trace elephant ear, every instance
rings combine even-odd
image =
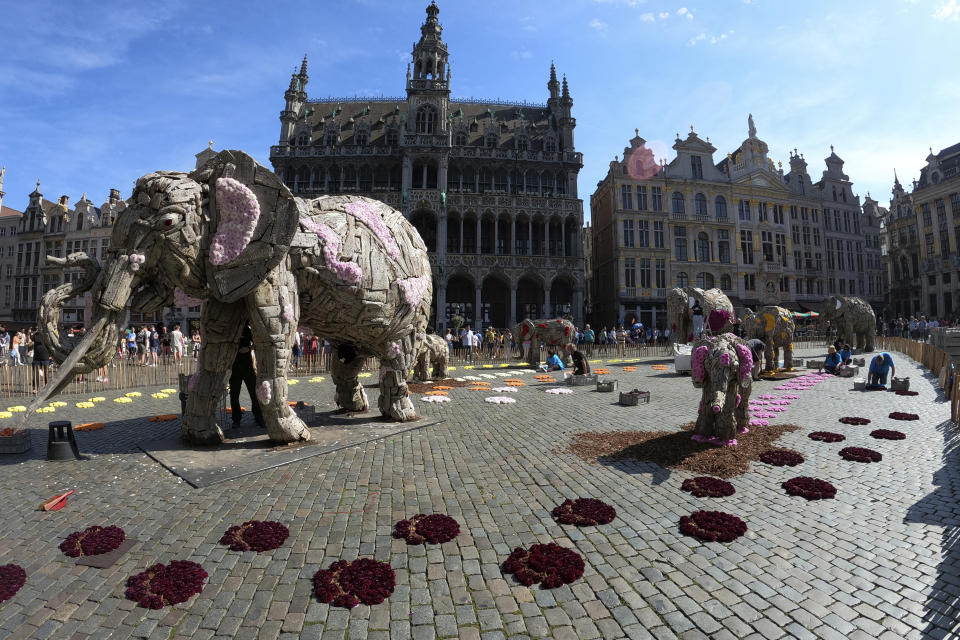
[[[219,153],[202,167],[190,174],[191,178],[204,184],[206,225],[201,242],[201,252],[207,256],[206,275],[213,297],[228,304],[247,295],[263,281],[269,272],[287,256],[299,222],[299,205],[289,190],[275,174],[242,151],[228,150]]]

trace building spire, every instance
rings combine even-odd
[[[303,77],[307,77],[307,55],[306,52],[303,58],[300,70],[300,75]]]
[[[549,80],[547,86],[550,98],[553,99],[559,98],[560,88],[560,84],[557,79],[556,70],[553,62],[551,60]]]
[[[898,178],[896,169],[894,167],[895,183],[895,188],[900,188],[901,186]]]
[[[570,97],[567,80],[564,73],[562,83],[562,97],[565,99],[570,99]]]

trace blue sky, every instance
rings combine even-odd
[[[917,176],[927,154],[960,141],[956,115],[960,89],[955,60],[960,59],[960,0],[892,0],[850,2],[759,0],[591,0],[565,1],[439,0],[440,18],[451,54],[453,96],[545,101],[550,61],[568,76],[577,121],[576,148],[585,155],[579,190],[589,216],[589,197],[614,155],[621,154],[636,127],[660,155],[668,154],[676,132],[685,135],[691,125],[718,148],[717,162],[747,136],[746,114],[753,112],[759,136],[769,143],[772,159],[786,162],[793,147],[805,155],[815,181],[833,144],[858,192],[888,202],[894,166],[904,182]],[[310,57],[308,95],[403,95],[406,64],[425,15],[426,0],[223,2],[81,0],[5,3],[0,35],[0,164],[7,165],[4,205],[23,210],[37,178],[47,199],[66,193],[74,203],[84,191],[98,205],[115,186],[128,198],[136,177],[156,169],[191,169],[194,155],[212,138],[215,148],[243,148],[268,166],[269,145],[277,143],[284,90],[304,53]]]

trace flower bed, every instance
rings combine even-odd
[[[747,524],[738,517],[723,512],[713,511],[697,511],[688,516],[680,517],[679,528],[681,533],[692,536],[704,541],[719,542],[730,542],[747,532]]]
[[[118,548],[125,539],[125,533],[122,528],[115,526],[102,527],[98,526],[91,526],[81,532],[72,532],[59,546],[60,550],[64,552],[68,557],[76,557],[98,555],[112,551]]]
[[[204,580],[209,576],[200,564],[189,561],[177,560],[165,565],[157,563],[143,572],[130,577],[127,582],[126,597],[147,608],[159,609],[167,605],[182,603],[202,591]]]
[[[578,498],[574,500],[568,499],[553,509],[552,516],[562,524],[570,524],[580,526],[592,526],[611,523],[616,516],[616,509],[608,504],[594,498]]]
[[[839,442],[845,440],[845,436],[841,434],[823,431],[809,433],[808,437],[813,440],[830,443]]]
[[[26,571],[21,567],[14,564],[9,564],[5,565],[0,565],[0,602],[3,602],[13,597],[25,583],[26,579]]]
[[[839,420],[840,423],[851,425],[865,425],[870,424],[871,420],[866,418],[858,417],[841,417]]]
[[[836,493],[836,488],[828,482],[818,479],[810,477],[796,477],[782,483],[782,487],[786,490],[789,495],[805,497],[808,500],[827,499],[831,499],[835,497]]]
[[[547,544],[534,544],[529,550],[519,547],[515,548],[503,565],[503,570],[514,575],[518,582],[528,587],[539,582],[543,588],[554,588],[571,583],[582,577],[585,567],[583,558],[576,552],[551,542]]]
[[[795,466],[804,462],[803,456],[796,452],[783,449],[771,449],[760,454],[759,461],[776,466]]]
[[[572,390],[565,388],[550,388],[545,390],[545,393],[557,395],[561,395],[572,394],[573,392]]]
[[[764,427],[769,426],[770,422],[766,419],[755,418],[750,420],[749,425],[756,427]],[[738,428],[738,433],[740,432]]]
[[[918,396],[918,391],[903,390],[897,390],[895,393],[900,396]]]
[[[687,491],[698,497],[727,497],[735,493],[735,489],[733,485],[726,481],[708,476],[699,476],[684,480],[681,486],[682,490]]]
[[[430,403],[444,403],[451,402],[450,398],[446,396],[424,396],[420,398],[422,401]]]
[[[501,396],[495,396],[491,397],[488,397],[484,399],[485,402],[495,404],[509,404],[516,403],[515,399],[511,397]]]
[[[388,563],[375,561],[369,558],[360,558],[350,562],[341,560],[333,563],[329,569],[318,570],[313,577],[314,593],[321,602],[351,609],[361,603],[369,605],[380,604],[393,593],[395,586],[395,573]]]
[[[871,432],[870,434],[873,438],[889,440],[904,440],[906,437],[905,433],[894,430],[879,429]]]
[[[233,551],[251,551],[262,552],[280,547],[289,535],[289,529],[283,524],[273,521],[246,521],[242,525],[230,527],[219,540],[220,544],[228,545]]]
[[[843,449],[839,452],[840,456],[846,460],[864,463],[877,462],[882,461],[882,455],[878,452],[869,449],[858,447],[848,447]]]
[[[517,393],[517,388],[512,386],[508,386],[506,387],[498,387],[490,389],[493,393]]]
[[[395,524],[393,536],[397,538],[405,539],[408,544],[418,545],[427,542],[434,544],[441,544],[454,539],[460,532],[459,523],[453,518],[444,514],[418,514],[407,520],[401,520]]]
[[[907,421],[919,420],[919,416],[917,414],[900,412],[891,412],[888,417],[891,419]]]

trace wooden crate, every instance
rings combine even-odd
[[[901,378],[894,377],[891,382],[891,390],[896,391],[909,391],[910,381],[909,377]]]
[[[571,386],[585,386],[595,384],[597,381],[597,376],[594,374],[587,374],[583,375],[572,375],[566,378],[566,383]]]
[[[596,390],[599,392],[612,392],[616,390],[618,385],[617,380],[611,379],[598,379],[596,385]]]

